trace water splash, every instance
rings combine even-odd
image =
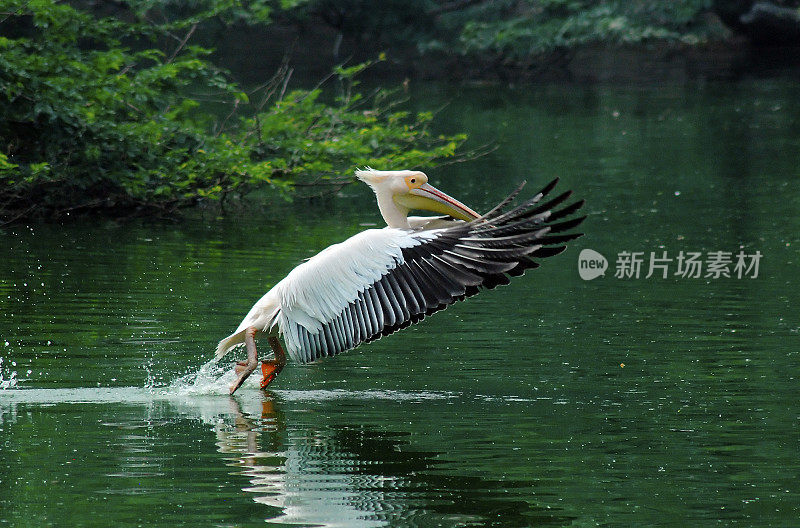
[[[0,356],[0,390],[5,390],[11,388],[16,387],[18,382],[17,379],[17,371],[11,371],[8,378],[6,378],[4,373],[3,364],[4,358]],[[12,364],[14,367],[15,365],[13,362]]]
[[[145,357],[146,359],[143,366],[147,375],[145,384],[145,388],[151,390],[151,391],[157,388],[157,377],[154,370],[154,353],[151,349],[151,351],[146,353]]]
[[[174,380],[167,388],[168,392],[178,395],[201,395],[228,394],[230,385],[235,381],[235,373],[229,365],[222,365],[213,359],[203,365],[195,372],[189,373]],[[251,376],[244,384],[258,386],[258,376]]]
[[[12,371],[9,378],[5,379],[3,374],[0,370],[0,390],[4,390],[18,386],[17,385],[17,378],[16,380],[17,373],[16,371]]]

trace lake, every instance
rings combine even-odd
[[[459,87],[435,84],[413,87],[410,104],[419,109],[440,108],[437,125],[442,132],[469,131],[473,147],[489,143],[497,150],[471,163],[427,170],[433,184],[478,210],[488,210],[524,179],[528,196],[556,176],[586,202],[582,239],[508,286],[480,294],[403,331],[315,365],[289,365],[266,392],[258,390],[256,375],[231,398],[232,356],[213,365],[215,342],[230,333],[258,298],[304,258],[381,220],[369,189],[358,183],[332,198],[259,207],[221,218],[204,211],[178,222],[79,220],[61,225],[38,223],[2,227],[0,278],[0,526],[371,526],[791,526],[800,518],[800,458],[798,265],[800,261],[800,85],[779,79],[659,87]],[[605,274],[586,281],[580,275],[579,255],[586,249],[600,268],[606,260]]]

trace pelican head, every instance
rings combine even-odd
[[[409,228],[408,217],[409,210],[425,210],[447,215],[457,219],[469,221],[479,217],[477,213],[462,203],[430,185],[426,174],[420,171],[405,170],[389,171],[381,171],[368,168],[356,171],[356,176],[370,186],[376,195],[381,214],[389,227],[402,228]]]

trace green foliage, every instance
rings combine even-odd
[[[342,94],[328,105],[321,89],[285,93],[288,78],[285,70],[258,90],[247,94],[207,59],[211,51],[188,43],[197,26],[210,17],[238,17],[239,2],[197,1],[163,13],[161,25],[152,23],[152,9],[166,9],[166,2],[142,2],[130,13],[132,21],[96,17],[68,5],[42,0],[18,0],[3,10],[9,13],[0,30],[0,215],[63,214],[76,209],[112,209],[117,212],[143,208],[169,211],[204,200],[244,194],[261,187],[287,193],[301,180],[314,182],[350,174],[358,164],[381,167],[418,166],[452,155],[464,136],[432,137],[426,127],[431,115],[414,116],[396,109],[397,96],[380,89],[368,97],[357,92],[355,77],[365,65],[337,69]],[[255,18],[268,15],[262,2]],[[208,111],[213,100],[216,112]]]
[[[460,2],[436,0],[389,1],[378,4],[370,0],[349,0],[338,2],[326,0],[306,0],[292,3],[299,6],[305,15],[315,14],[352,38],[363,39],[364,35],[382,45],[402,45],[411,43],[423,52],[434,51],[472,55],[489,55],[509,59],[519,59],[567,48],[596,43],[620,44],[656,40],[682,42],[693,44],[705,41],[719,31],[704,15],[710,10],[713,0],[483,0]]]
[[[593,43],[616,44],[635,43],[653,40],[682,42],[693,44],[707,40],[713,31],[708,26],[703,16],[712,3],[708,0],[678,0],[674,1],[614,0],[591,1],[587,0],[527,0],[515,2],[514,9],[498,12],[497,5],[475,7],[471,11],[452,15],[450,23],[460,27],[458,44],[463,53],[491,53],[513,58],[542,54],[561,48],[572,48]]]

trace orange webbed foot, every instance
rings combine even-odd
[[[263,376],[260,385],[261,389],[265,389],[275,378],[279,374],[283,367],[283,365],[277,364],[273,361],[262,361],[261,367]]]

